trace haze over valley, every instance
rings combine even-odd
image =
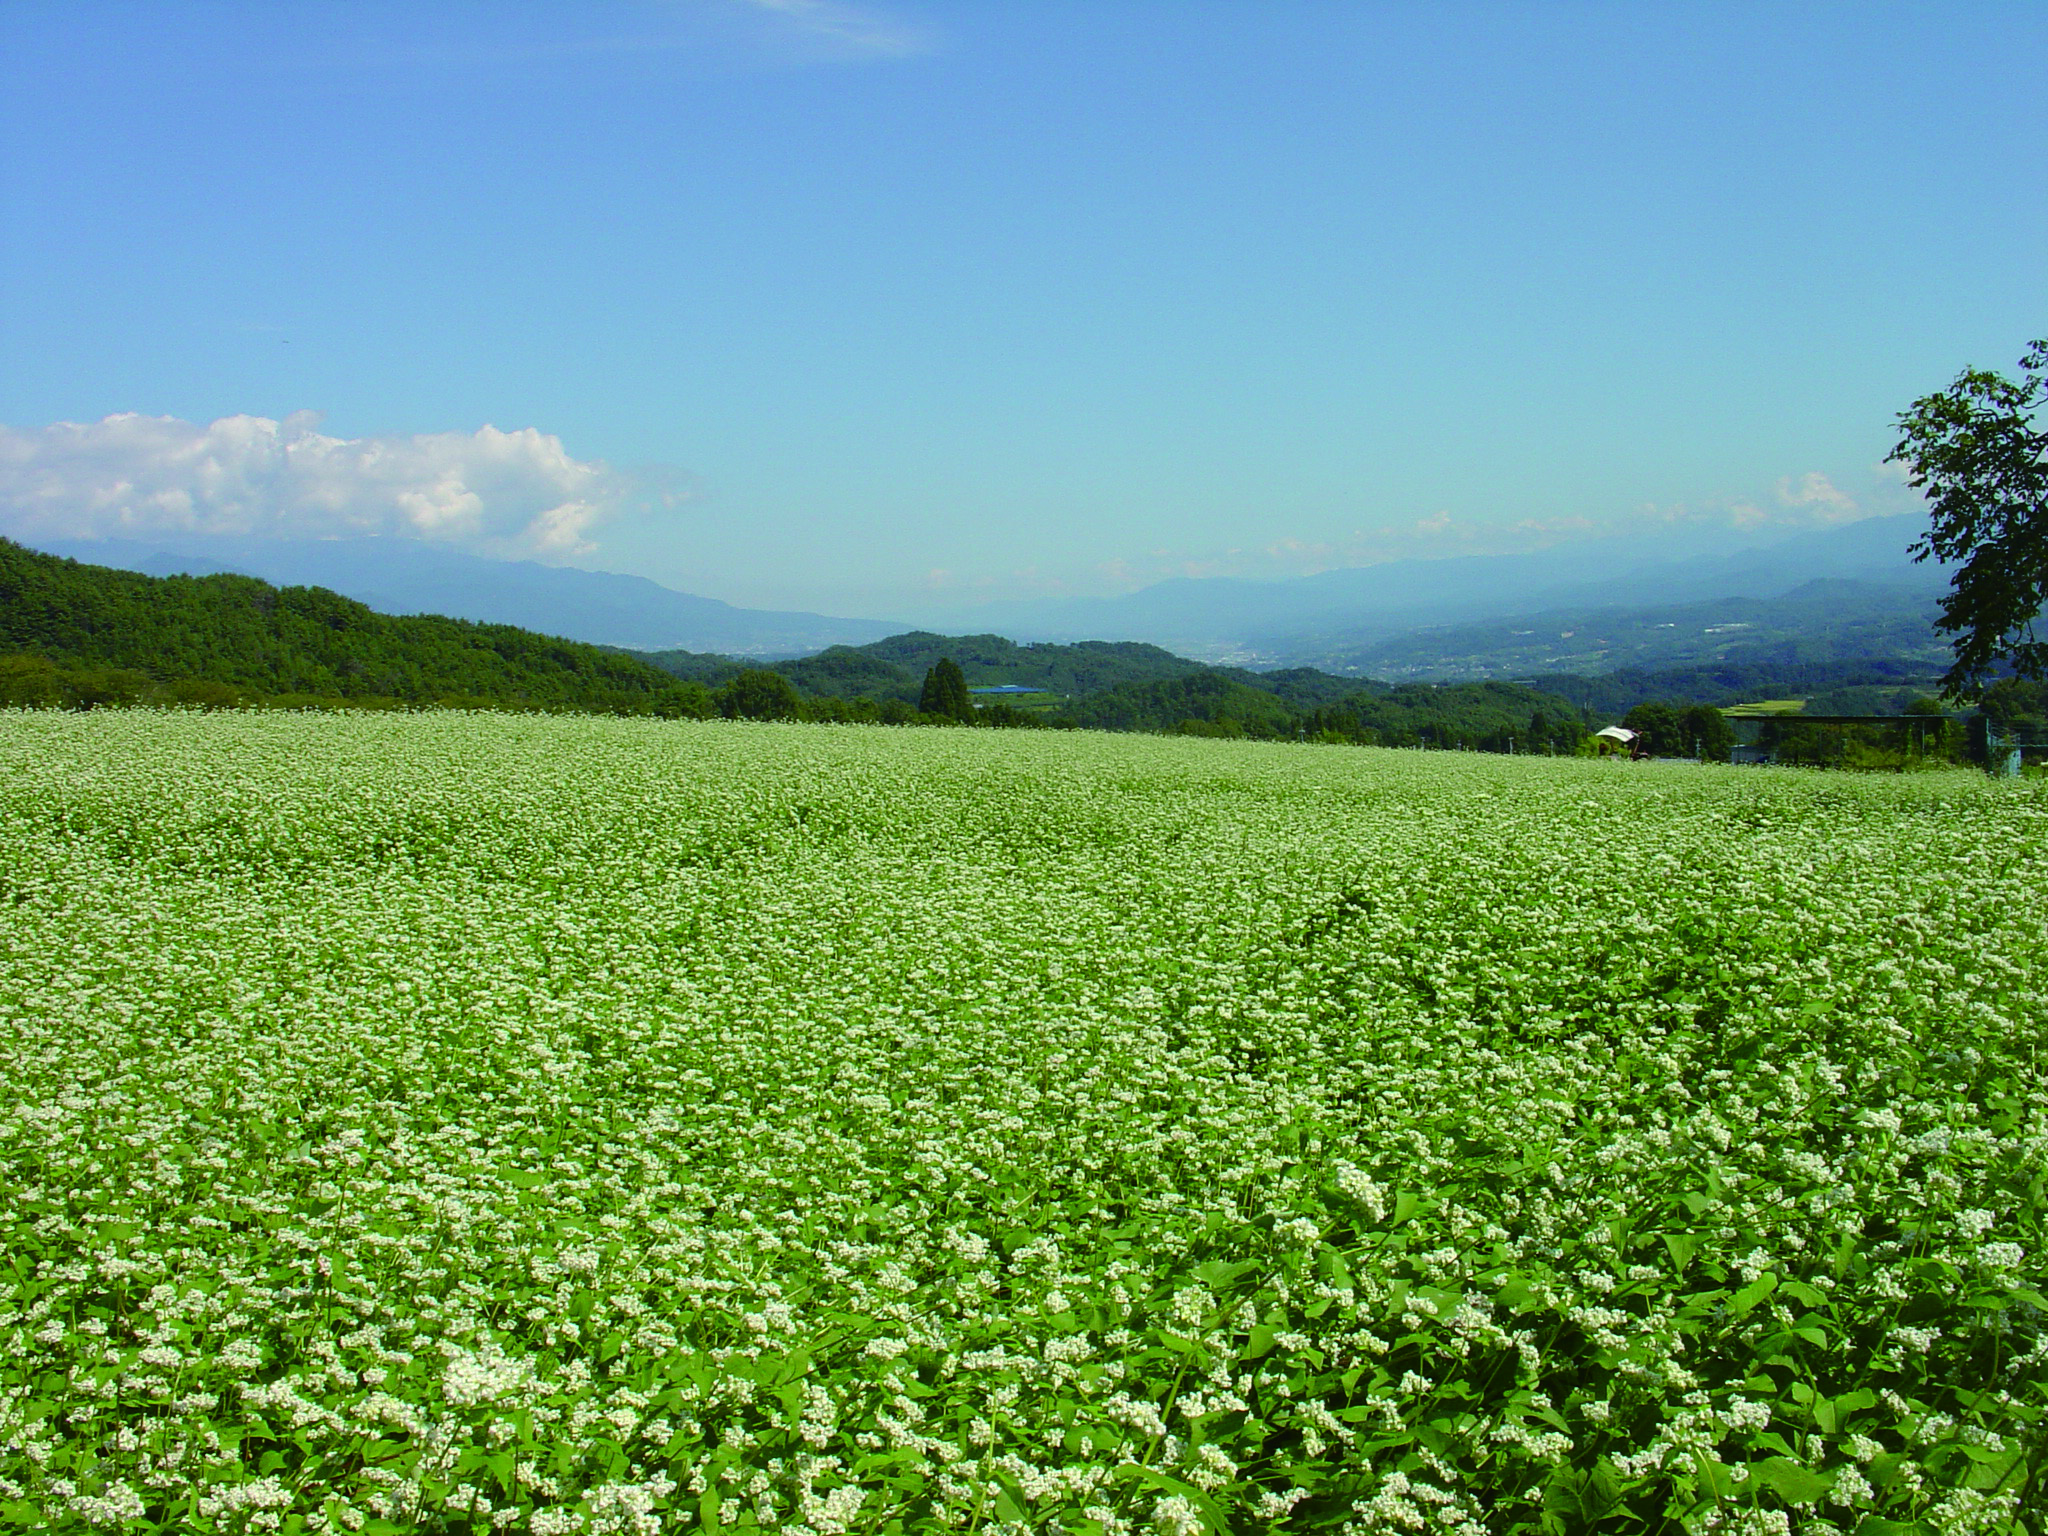
[[[1947,573],[1937,564],[1915,564],[1905,551],[1919,525],[1894,516],[1674,560],[1653,544],[1576,544],[1530,554],[1399,561],[1278,581],[1182,577],[1115,598],[989,605],[952,616],[951,633],[998,633],[1017,641],[1132,640],[1203,661],[1265,670],[1301,666],[1388,680],[1449,680],[1682,665],[1795,651],[1808,659],[1896,658],[1933,666],[1941,651],[1930,621]],[[936,625],[746,609],[669,589],[645,578],[482,556],[393,536],[330,539],[189,535],[168,539],[40,539],[34,546],[77,559],[156,575],[234,571],[278,584],[327,587],[383,613],[447,615],[630,649],[788,658]]]

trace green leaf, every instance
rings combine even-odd
[[[1794,1505],[1809,1505],[1821,1499],[1833,1485],[1834,1475],[1817,1472],[1788,1457],[1778,1456],[1750,1465],[1751,1481],[1754,1486],[1774,1491],[1784,1502]]]
[[[1786,1294],[1809,1308],[1818,1309],[1825,1307],[1829,1302],[1825,1294],[1813,1286],[1797,1280],[1785,1280],[1780,1287]]]
[[[1992,1489],[2005,1484],[2019,1464],[2025,1448],[2018,1445],[2010,1445],[2000,1452],[1991,1452],[1982,1447],[1965,1445],[1963,1449],[1966,1455],[1975,1463],[1964,1479],[1966,1486],[1977,1489]]]
[[[1584,1480],[1584,1474],[1576,1468],[1563,1467],[1553,1471],[1545,1483],[1542,1507],[1547,1514],[1576,1518],[1580,1508],[1579,1492]]]
[[[1739,1486],[1735,1480],[1733,1468],[1704,1455],[1697,1455],[1694,1464],[1702,1490],[1715,1500],[1726,1500],[1735,1496]]]
[[[1665,1234],[1663,1240],[1676,1269],[1682,1273],[1689,1267],[1698,1249],[1700,1239],[1692,1234]]]
[[[1745,1286],[1729,1300],[1728,1309],[1730,1316],[1738,1319],[1745,1316],[1764,1300],[1776,1291],[1780,1282],[1774,1272],[1767,1272],[1755,1281]]]
[[[1613,1511],[1622,1501],[1623,1488],[1608,1462],[1602,1460],[1589,1470],[1561,1467],[1553,1471],[1544,1486],[1543,1507],[1546,1513],[1577,1521],[1598,1521]]]
[[[516,1495],[516,1453],[506,1451],[489,1456],[487,1465],[498,1482],[499,1487],[508,1495]]]

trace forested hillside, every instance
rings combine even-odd
[[[1219,670],[1140,642],[1017,643],[996,635],[945,636],[918,630],[859,646],[834,646],[810,656],[770,664],[804,693],[813,697],[918,700],[924,674],[943,656],[960,665],[970,686],[1017,684],[1041,688],[1058,697],[1077,697],[1125,684],[1206,674]],[[638,655],[676,676],[718,685],[754,663],[730,657],[671,650]],[[1345,690],[1357,689],[1357,679],[1344,679]]]
[[[284,587],[234,575],[152,577],[45,555],[0,539],[0,654],[15,657],[6,670],[7,690],[22,702],[101,702],[144,697],[212,704],[254,699],[480,703],[632,713],[699,714],[710,711],[708,692],[619,652],[508,627],[437,617],[391,617],[320,588]]]
[[[796,696],[788,711],[841,719],[836,703],[859,700],[907,706],[918,701],[925,673],[944,656],[960,665],[970,686],[1020,684],[1046,690],[1023,708],[984,708],[982,716],[1002,723],[1266,738],[1302,738],[1393,745],[1481,746],[1496,750],[1572,750],[1591,718],[1560,693],[1508,683],[1394,685],[1303,668],[1267,673],[1207,666],[1138,641],[1019,644],[990,634],[952,638],[919,631],[858,647],[840,647],[766,668],[787,681]],[[683,678],[731,688],[747,664],[732,658],[673,651],[647,654],[645,659]]]
[[[1522,678],[1530,686],[1560,696],[1591,716],[1618,715],[1642,702],[1686,700],[1722,706],[1761,698],[1806,697],[1852,688],[1877,688],[1919,697],[1937,689],[1940,667],[1905,658],[1813,661],[1782,655],[1773,659],[1749,659],[1663,669],[1623,668],[1600,674],[1554,673]]]

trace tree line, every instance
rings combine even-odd
[[[1167,732],[1200,736],[1545,754],[1584,752],[1591,728],[1617,711],[1586,707],[1559,677],[1548,687],[1502,682],[1394,685],[1300,668],[1264,673],[1205,665],[1140,642],[1020,645],[997,636],[946,637],[920,632],[770,665],[679,653],[645,656],[494,625],[430,616],[390,617],[320,588],[281,588],[237,575],[152,577],[44,555],[0,539],[0,705],[88,708],[113,704],[389,709],[451,707],[867,724]],[[1734,737],[1719,711],[1700,701],[1644,702],[1639,698],[1622,717],[1653,755],[1727,759]],[[2038,716],[2037,686],[2009,679],[1986,695],[1985,711],[2023,723]],[[1780,757],[1841,757],[1842,736],[1807,738],[1783,727]],[[1024,701],[975,702],[972,676],[1045,688]]]

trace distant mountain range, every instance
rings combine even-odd
[[[1774,597],[1728,597],[1683,604],[1562,608],[1462,625],[1432,627],[1361,645],[1338,644],[1327,651],[1310,648],[1297,660],[1335,673],[1398,680],[1520,678],[1549,673],[1601,674],[1622,669],[1697,667],[1732,661],[1844,661],[1883,657],[1922,663],[1931,674],[1946,669],[1949,643],[1932,628],[1938,605],[1926,587],[1823,577]]]
[[[323,586],[387,615],[437,614],[638,650],[682,649],[768,657],[796,656],[840,644],[860,644],[910,629],[908,624],[744,608],[670,589],[641,577],[483,558],[418,541],[381,538],[317,540],[195,536],[169,540],[35,540],[34,547],[76,560],[158,576],[233,573],[253,576],[278,586]]]
[[[1922,526],[1916,518],[1878,518],[1759,545],[1672,558],[1649,539],[1586,541],[1528,554],[1393,562],[1287,580],[1177,579],[1114,598],[991,604],[959,614],[957,625],[1023,642],[1145,642],[1204,662],[1266,669],[1311,666],[1348,675],[1414,679],[1477,678],[1701,664],[1790,644],[1806,659],[1879,655],[1933,659],[1941,646],[1927,623],[1948,571],[1912,562],[1905,551]],[[481,558],[417,541],[373,538],[318,540],[195,537],[182,539],[41,541],[40,547],[68,557],[155,575],[239,572],[278,584],[328,587],[386,614],[438,613],[639,651],[784,659],[880,640],[912,628],[904,623],[741,608],[669,589],[640,577]]]
[[[1317,665],[1423,628],[1608,606],[1638,608],[1732,598],[1775,598],[1817,579],[1843,579],[1899,589],[1916,600],[1946,588],[1946,570],[1914,564],[1905,549],[1923,528],[1916,518],[1876,518],[1768,544],[1674,559],[1646,541],[1586,541],[1528,554],[1399,561],[1278,581],[1227,578],[1175,579],[1115,598],[992,603],[959,616],[963,622],[1022,640],[1061,640],[1085,637],[1144,640],[1200,659],[1249,665]]]

